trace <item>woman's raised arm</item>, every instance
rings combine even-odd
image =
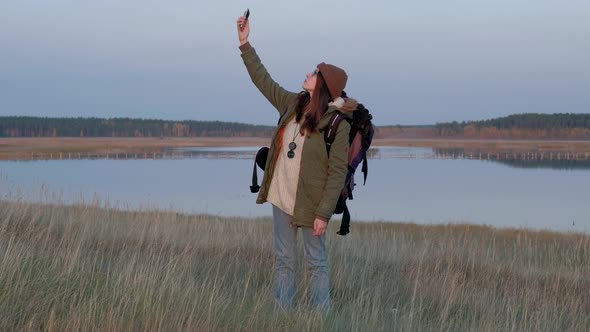
[[[275,82],[267,71],[254,49],[248,42],[248,38],[250,30],[249,20],[242,16],[237,19],[237,27],[240,44],[241,55],[251,78],[253,82],[256,86],[272,105],[282,114],[285,112],[288,106],[296,98],[297,93],[288,91]]]

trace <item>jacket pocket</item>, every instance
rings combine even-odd
[[[306,209],[310,209],[311,211],[315,211],[321,200],[324,189],[325,183],[323,180],[314,178],[302,178],[302,185],[300,189],[304,194],[302,198]]]

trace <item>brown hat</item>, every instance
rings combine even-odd
[[[341,96],[342,92],[345,88],[348,76],[344,70],[336,66],[322,62],[317,67],[321,73],[324,79],[333,100]]]

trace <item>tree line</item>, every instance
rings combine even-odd
[[[173,121],[149,119],[115,118],[108,119],[98,118],[59,118],[16,116],[5,116],[0,118],[0,137],[270,137],[274,127],[270,126],[255,125],[231,122],[211,121]]]
[[[463,122],[457,122],[437,123],[434,127],[434,135],[440,137],[488,138],[542,138],[565,139],[586,139],[590,138],[590,114],[563,113],[551,114],[529,113],[523,113],[486,120]]]
[[[187,120],[183,121],[175,121],[151,119],[115,118],[59,118],[20,116],[0,116],[0,137],[270,137],[275,126],[256,125],[232,122]],[[551,114],[526,113],[479,121],[438,123],[434,125],[416,126],[376,126],[376,137],[382,138],[395,137],[411,138],[432,137],[476,138],[515,138],[590,139],[590,114],[575,114],[571,113]]]

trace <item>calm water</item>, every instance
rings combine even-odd
[[[526,227],[570,231],[590,232],[590,209],[587,192],[590,187],[590,168],[587,161],[502,161],[432,158],[438,152],[431,149],[397,148],[387,147],[372,150],[366,187],[362,185],[362,173],[357,174],[355,198],[349,205],[353,220],[378,221],[406,221],[420,223],[447,223],[464,222],[506,227]],[[104,159],[100,160],[0,161],[0,193],[5,197],[35,200],[52,195],[69,202],[98,198],[103,201],[132,209],[148,206],[174,209],[183,212],[212,214],[226,216],[271,216],[271,206],[254,204],[256,195],[249,192],[255,148],[194,148],[175,151],[184,154],[184,158],[123,160]],[[260,179],[263,173],[258,169]]]

